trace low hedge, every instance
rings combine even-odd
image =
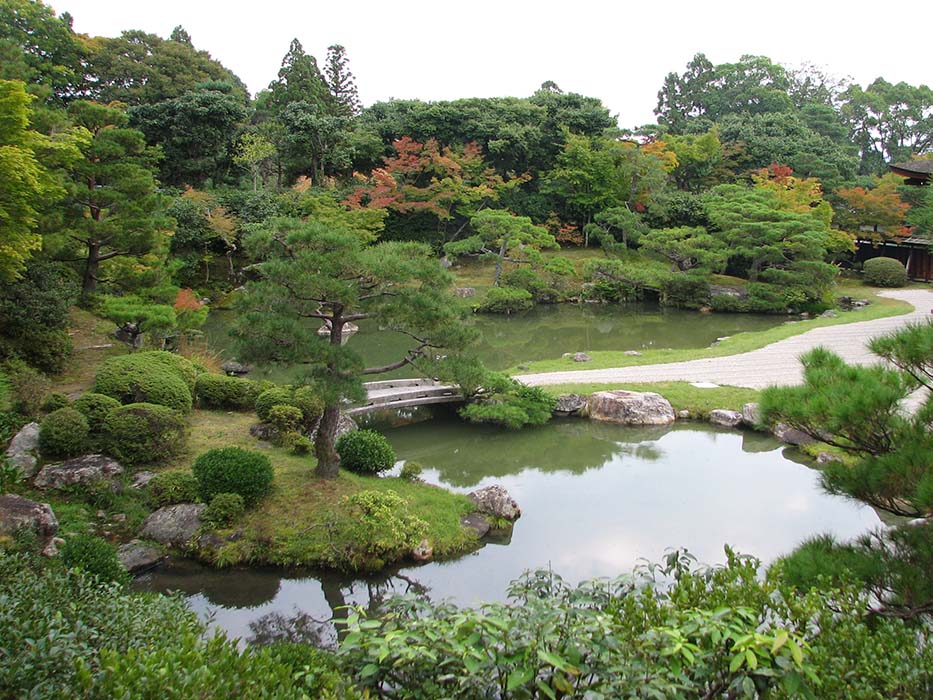
[[[205,374],[198,375],[195,386],[195,395],[198,405],[202,408],[231,409],[239,410],[252,408],[260,392],[262,385],[252,380],[243,378],[217,374]]]
[[[105,451],[128,466],[160,462],[165,460],[177,452],[184,444],[186,436],[186,425],[182,415],[168,407],[149,403],[136,403],[119,407],[108,414],[104,422],[103,436]]]
[[[162,351],[151,351],[119,356],[109,359],[101,365],[96,376],[93,391],[112,397],[123,404],[138,403],[159,404],[186,413],[192,409],[192,391],[195,384],[196,372],[193,364],[181,357]]]

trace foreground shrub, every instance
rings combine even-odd
[[[240,494],[246,506],[253,505],[269,492],[273,478],[273,471],[271,463],[265,455],[235,447],[212,449],[198,457],[192,467],[192,471],[199,484],[199,492],[203,500],[209,503],[217,494],[226,493]]]
[[[195,386],[195,394],[199,406],[203,408],[231,409],[239,410],[252,408],[257,398],[260,385],[256,382],[248,379],[218,374],[211,374],[206,373],[198,375]]]
[[[395,453],[388,441],[382,434],[372,430],[358,430],[345,433],[337,440],[335,448],[340,457],[340,463],[343,468],[361,474],[377,474],[392,468],[395,461]]]
[[[863,279],[866,284],[879,287],[903,287],[908,281],[907,272],[903,264],[897,259],[886,257],[877,257],[865,261],[863,268]]]
[[[165,406],[146,403],[137,403],[119,407],[110,412],[105,419],[103,429],[104,450],[128,466],[161,462],[175,453],[183,446],[186,435],[186,425],[182,416],[177,412]]]
[[[263,647],[273,659],[289,668],[293,674],[300,678],[306,690],[312,698],[322,698],[339,697],[340,689],[345,685],[334,654],[305,643],[297,643],[280,641]]]
[[[350,562],[351,567],[358,570],[379,570],[387,563],[404,558],[421,542],[427,532],[427,523],[408,512],[408,503],[394,491],[365,490],[341,499],[341,506],[346,509],[346,516],[338,522],[339,547],[344,551],[339,559],[341,563]]]
[[[11,402],[13,410],[27,417],[33,417],[38,414],[51,385],[50,381],[45,375],[18,359],[13,359],[5,362],[5,372],[10,388]]]
[[[170,470],[156,474],[149,482],[147,486],[148,496],[153,505],[158,508],[176,504],[197,502],[199,493],[199,482],[189,470]]]
[[[152,351],[114,357],[102,364],[95,378],[94,391],[115,398],[124,404],[135,403],[146,403],[163,405],[182,412],[190,412],[192,405],[192,390],[194,386],[196,373],[193,364],[181,357],[164,351]]]
[[[56,410],[51,413],[42,421],[39,436],[39,450],[45,457],[64,458],[76,456],[88,447],[89,428],[87,420],[82,413],[70,407]]]
[[[242,517],[245,512],[245,504],[242,496],[237,493],[219,493],[211,500],[202,517],[205,522],[214,527],[226,527],[231,525]]]
[[[91,575],[96,577],[101,584],[110,584],[127,585],[131,578],[128,572],[117,558],[116,548],[101,538],[88,535],[70,535],[61,549],[61,559],[63,564],[69,568],[79,568]]]
[[[476,311],[483,313],[495,313],[508,314],[517,313],[531,309],[534,305],[532,294],[524,289],[508,287],[494,287],[489,289],[485,297],[476,307]]]
[[[102,394],[92,392],[88,392],[76,399],[72,405],[73,408],[83,414],[87,420],[92,433],[100,430],[105,419],[110,412],[115,409],[120,407],[120,402],[109,396]]]

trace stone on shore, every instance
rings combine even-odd
[[[179,504],[161,508],[148,516],[144,522],[140,535],[146,539],[150,539],[163,544],[182,547],[187,545],[195,536],[202,524],[201,517],[206,506],[202,504]]]
[[[44,489],[62,489],[74,486],[87,486],[105,481],[112,483],[124,471],[121,465],[111,458],[98,454],[92,454],[71,459],[61,463],[45,466],[36,477],[34,483],[37,488]]]
[[[472,513],[462,517],[460,522],[463,527],[473,530],[481,540],[490,530],[490,525],[486,517],[478,513]]]
[[[622,390],[597,392],[587,397],[587,415],[593,420],[629,425],[666,425],[675,421],[675,414],[670,402],[660,395],[652,392],[634,392]]]
[[[742,420],[743,424],[750,428],[757,429],[761,428],[761,420],[759,407],[759,403],[747,403],[743,405],[742,414]]]
[[[38,442],[40,426],[37,422],[31,422],[26,425],[13,437],[6,451],[7,458],[12,465],[20,470],[25,478],[30,478],[35,473],[38,461]]]
[[[588,362],[593,359],[587,354],[583,352],[576,352],[572,358],[574,362]]]
[[[743,414],[737,411],[725,409],[715,409],[710,412],[709,419],[711,423],[722,426],[732,428],[738,427],[743,421]]]
[[[475,503],[479,512],[495,517],[513,521],[521,516],[521,511],[517,503],[501,485],[492,485],[469,493],[468,497]]]
[[[425,538],[412,550],[411,555],[415,561],[423,562],[430,561],[433,557],[433,548],[428,539]]]
[[[772,433],[779,441],[795,446],[800,446],[812,444],[816,442],[814,438],[807,434],[782,423],[773,426]]]
[[[43,541],[48,541],[55,535],[58,529],[58,522],[49,504],[39,503],[15,494],[0,495],[0,535],[13,536],[21,529],[31,530]]]
[[[147,570],[156,566],[162,561],[165,555],[161,548],[136,540],[132,540],[120,546],[117,551],[117,557],[120,562],[130,573],[134,573]]]
[[[555,407],[553,412],[555,415],[566,416],[579,414],[586,405],[586,400],[584,396],[572,393],[570,394],[563,394],[557,397]]]

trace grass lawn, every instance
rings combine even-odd
[[[69,315],[68,330],[73,346],[73,351],[62,374],[52,377],[55,391],[66,394],[80,393],[88,390],[93,383],[98,366],[105,360],[116,355],[126,354],[130,351],[127,346],[109,335],[116,328],[113,322],[97,317],[85,310],[73,307]]]
[[[695,349],[669,349],[647,350],[640,356],[628,356],[622,351],[596,351],[589,353],[593,361],[587,363],[586,370],[676,362],[704,358],[727,356],[751,351],[815,328],[877,319],[909,313],[912,308],[909,304],[893,299],[878,296],[879,289],[856,285],[837,286],[836,295],[870,300],[870,304],[864,308],[842,313],[836,318],[818,318],[780,325],[764,331],[741,333],[726,339],[712,347]],[[555,358],[553,359],[527,362],[524,369],[511,368],[508,372],[512,374],[527,374],[552,372],[579,369],[579,365],[570,358]]]
[[[713,409],[728,409],[741,411],[744,404],[758,401],[760,391],[741,387],[723,386],[712,388],[698,388],[687,382],[662,382],[655,383],[568,384],[560,385],[552,385],[541,387],[545,392],[554,396],[567,393],[575,393],[584,395],[602,391],[620,389],[641,392],[655,392],[665,397],[671,404],[675,411],[688,410],[691,418],[706,419]]]

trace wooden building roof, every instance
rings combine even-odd
[[[916,185],[926,185],[933,181],[933,159],[928,160],[920,160],[888,165],[891,171],[903,177],[907,178],[905,184]]]

